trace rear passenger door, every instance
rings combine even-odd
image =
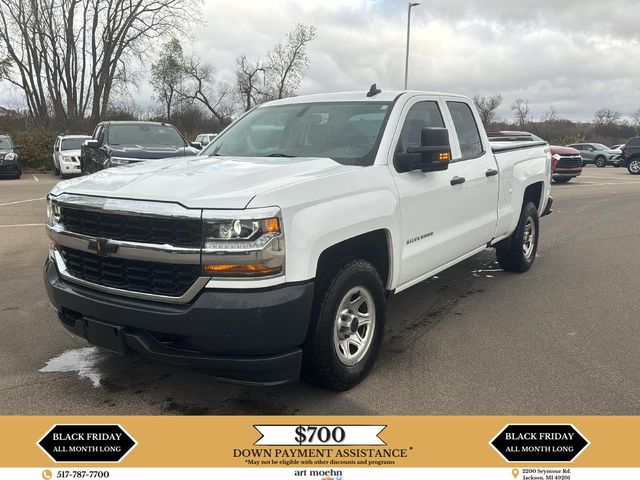
[[[465,213],[464,224],[461,228],[465,233],[468,251],[478,248],[490,241],[494,237],[497,221],[499,186],[500,177],[495,157],[492,152],[485,135],[481,134],[481,121],[469,104],[461,99],[448,99],[446,103],[449,116],[454,127],[454,134],[460,150],[453,152],[452,164],[464,164]]]

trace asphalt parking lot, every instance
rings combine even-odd
[[[640,201],[640,177],[631,176],[623,169],[586,167],[581,178],[553,188],[554,214],[541,220],[540,255],[531,271],[522,275],[500,272],[491,249],[391,299],[384,349],[371,376],[355,389],[342,393],[327,392],[303,383],[270,388],[245,387],[216,382],[206,375],[134,357],[123,357],[93,348],[61,328],[43,290],[42,267],[48,248],[44,230],[46,193],[58,180],[51,175],[24,175],[21,180],[0,180],[0,414],[130,414],[403,414],[426,415],[457,414],[573,414],[640,414],[640,378],[640,302],[637,291],[640,256],[637,243],[640,221],[636,208]]]

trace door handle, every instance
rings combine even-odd
[[[456,176],[452,178],[450,182],[451,185],[456,185],[464,183],[467,180],[463,177]]]
[[[498,170],[494,169],[488,169],[485,173],[486,177],[489,177],[497,175],[499,173]]]

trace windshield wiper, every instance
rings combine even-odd
[[[264,156],[267,157],[272,157],[291,158],[296,158],[296,156],[294,155],[290,155],[282,153],[276,152]]]

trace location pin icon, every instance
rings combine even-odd
[[[518,469],[514,468],[512,471],[512,476],[513,474],[514,479],[517,478],[520,472]]]

